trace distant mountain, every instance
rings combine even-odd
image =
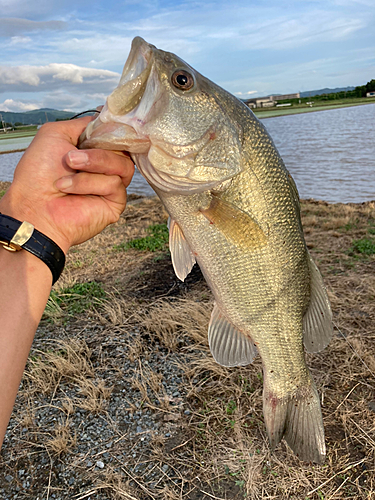
[[[340,92],[345,91],[350,91],[355,89],[355,87],[346,87],[342,88],[336,88],[334,89],[326,88],[318,90],[314,90],[310,91],[302,92],[300,94],[301,97],[312,97],[316,95],[328,94]]]
[[[68,119],[76,114],[72,112],[61,111],[48,108],[39,109],[20,113],[14,112],[8,112],[0,110],[0,113],[4,122],[13,124],[17,123],[21,123],[26,125],[33,124],[39,125],[44,123],[48,121],[53,122],[57,119]]]

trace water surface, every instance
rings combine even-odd
[[[293,176],[299,190],[301,198],[313,198],[333,202],[359,202],[375,200],[375,104],[323,111],[311,113],[271,118],[262,120],[273,139],[288,169]]]
[[[263,119],[262,121],[271,135],[288,169],[295,179],[301,198],[314,198],[333,203],[338,202],[359,202],[375,200],[375,104],[360,106]],[[0,154],[0,180],[12,181],[14,169],[23,153]],[[137,170],[127,192],[150,196],[155,194]]]
[[[18,150],[27,148],[35,136],[23,137],[9,138],[2,136],[0,140],[0,152],[2,152]]]

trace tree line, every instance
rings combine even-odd
[[[308,97],[302,97],[298,99],[290,99],[283,101],[277,101],[280,103],[286,102],[294,104],[306,103],[312,100],[317,101],[326,101],[328,100],[361,98],[366,97],[367,92],[375,91],[375,79],[373,79],[364,85],[355,87],[355,89],[346,91],[340,91],[335,93],[331,93],[316,95]]]

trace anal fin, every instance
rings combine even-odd
[[[190,272],[196,261],[195,257],[190,248],[186,240],[180,227],[173,219],[169,219],[168,223],[169,229],[169,245],[173,267],[176,275],[181,281],[184,281],[186,277]]]
[[[216,303],[211,315],[208,331],[208,339],[211,352],[215,360],[220,364],[227,367],[240,366],[245,366],[251,363],[257,354],[257,349],[250,337],[242,333],[227,320],[220,310]]]
[[[319,270],[310,255],[308,253],[311,281],[310,303],[303,319],[304,343],[307,352],[318,352],[325,348],[329,343],[331,339],[333,330],[332,319],[332,313],[327,293]]]

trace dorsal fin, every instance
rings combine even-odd
[[[170,249],[172,262],[176,276],[182,281],[184,281],[186,277],[190,272],[196,261],[195,257],[190,248],[179,225],[174,220],[170,218],[168,222],[169,230],[169,247]]]
[[[257,354],[257,350],[251,338],[241,332],[229,322],[221,312],[216,303],[211,315],[208,331],[208,339],[211,352],[215,360],[220,364],[224,366],[244,366],[250,364]]]
[[[318,352],[325,348],[331,340],[333,327],[332,324],[332,313],[327,293],[319,270],[310,255],[308,253],[311,281],[310,303],[303,319],[304,341],[305,348],[309,352]]]

